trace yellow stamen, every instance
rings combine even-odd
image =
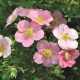
[[[52,53],[50,49],[46,49],[43,51],[43,55],[48,58],[52,56]]]
[[[71,56],[67,51],[64,56],[65,60],[70,60]]]
[[[41,22],[45,21],[44,20],[44,18],[40,16],[38,16],[37,18],[36,16],[36,21]]]
[[[34,30],[33,32],[33,28],[29,28],[25,30],[24,35],[28,37],[32,37]]]
[[[0,46],[0,52],[4,52],[5,48],[5,47],[2,43]]]
[[[66,33],[65,32],[62,36],[62,39],[66,41],[70,39],[70,36]]]

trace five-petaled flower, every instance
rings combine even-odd
[[[63,23],[66,24],[67,24],[67,22],[65,18],[63,18],[63,16],[61,12],[59,11],[55,11],[52,15],[54,19],[53,19],[51,27],[53,29],[56,27],[58,27],[58,25]]]
[[[42,64],[47,67],[51,67],[55,65],[56,63],[57,65],[59,60],[57,59],[59,59],[58,57],[58,53],[60,49],[57,43],[49,42],[45,40],[41,40],[37,45],[37,49],[38,51],[34,54],[33,58],[35,63],[40,64]]]
[[[27,22],[29,21],[24,20],[20,21],[17,25],[18,30],[15,34],[15,38],[17,42],[21,42],[22,43],[24,47],[28,47],[32,45],[35,39],[35,41],[42,39],[44,36],[44,32],[38,24],[34,22],[29,22],[31,23]]]
[[[11,52],[10,39],[7,37],[3,37],[1,34],[0,37],[0,58],[2,55],[5,59],[6,58],[11,54]]]
[[[67,51],[65,50],[61,50],[59,53],[59,64],[61,67],[62,68],[71,67],[76,63],[75,59],[77,59],[80,54],[78,50],[71,50]]]
[[[58,39],[58,43],[61,48],[64,49],[68,49],[66,50],[71,49],[76,49],[78,46],[78,42],[75,40],[78,38],[78,34],[76,30],[72,28],[70,28],[65,24],[61,24],[53,30],[53,32],[54,36]]]
[[[52,17],[50,12],[47,10],[38,9],[34,10],[30,10],[29,13],[28,17],[32,19],[32,21],[34,21],[40,25],[43,25],[50,26],[50,23],[53,19],[53,17]]]

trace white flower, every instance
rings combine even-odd
[[[3,37],[1,34],[0,37],[0,58],[2,55],[5,59],[6,58],[11,54],[11,52],[10,39],[7,37]]]
[[[53,30],[53,32],[54,36],[58,39],[58,43],[61,48],[64,49],[76,49],[78,46],[78,42],[76,40],[78,37],[78,33],[75,29],[71,28],[70,28],[65,24],[60,24],[58,27]]]

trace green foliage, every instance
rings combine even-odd
[[[66,79],[64,78],[66,77],[61,74],[65,71],[61,70],[62,69],[58,66],[57,65],[54,69],[53,73],[58,77],[62,78],[60,79]]]
[[[69,69],[71,68],[67,69],[64,69],[64,74],[63,71],[59,66],[55,66],[52,68],[46,68],[40,65],[38,65],[34,63],[32,58],[34,53],[35,53],[36,50],[34,46],[36,45],[36,41],[34,44],[34,45],[29,48],[25,48],[19,43],[15,42],[14,37],[14,33],[15,35],[16,29],[15,24],[10,25],[7,29],[3,28],[5,27],[7,17],[8,17],[15,8],[21,6],[27,8],[38,8],[47,9],[52,12],[56,11],[54,10],[58,10],[62,11],[62,12],[64,16],[68,21],[68,25],[71,27],[75,28],[78,31],[79,35],[80,36],[80,0],[0,0],[0,34],[2,34],[2,35],[10,37],[12,40],[12,55],[5,59],[1,58],[0,59],[0,80],[80,80],[80,59],[77,60],[77,63],[73,68]],[[54,39],[53,35],[47,30],[46,29],[47,39],[50,41],[56,41],[56,39]],[[79,38],[78,40],[79,44],[79,49],[80,47],[80,37]]]
[[[9,65],[5,59],[0,66],[0,74],[1,72],[0,76],[3,78],[0,80],[9,80],[15,77],[16,79],[17,74],[17,70],[15,66],[9,66]]]

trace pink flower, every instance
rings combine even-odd
[[[49,42],[45,40],[41,40],[37,45],[37,49],[38,51],[34,54],[33,58],[35,63],[39,64],[43,64],[42,65],[47,67],[51,67],[56,64],[58,64],[58,53],[60,49],[57,43]]]
[[[2,55],[5,59],[6,58],[11,54],[11,52],[10,39],[7,37],[3,37],[1,34],[0,37],[0,58]]]
[[[7,22],[6,27],[13,23],[16,19],[18,16],[19,8],[16,8],[8,18],[6,24]]]
[[[52,25],[51,29],[52,28],[54,28],[58,26],[58,25],[62,23],[67,24],[67,22],[65,18],[63,18],[63,16],[61,12],[60,11],[56,11],[53,13],[53,17],[54,19]]]
[[[54,36],[58,39],[58,43],[61,48],[64,49],[68,49],[66,50],[71,49],[76,49],[78,46],[78,42],[75,40],[78,38],[78,34],[76,30],[72,28],[70,28],[65,24],[61,24],[53,30],[53,32]]]
[[[17,24],[18,30],[15,34],[15,38],[17,42],[21,42],[22,43],[24,47],[28,47],[32,45],[35,39],[35,41],[42,39],[44,36],[44,32],[37,23],[33,22],[29,22],[31,23],[27,22],[29,21],[23,20],[21,21]]]
[[[70,51],[61,50],[59,53],[59,63],[61,67],[62,68],[71,67],[76,63],[75,59],[77,59],[79,55],[79,51],[77,50],[68,50]]]
[[[40,9],[41,10],[37,9],[35,10],[30,10],[28,17],[32,19],[32,21],[34,21],[40,25],[43,25],[50,26],[50,22],[54,19],[53,18],[48,10],[44,10]]]

